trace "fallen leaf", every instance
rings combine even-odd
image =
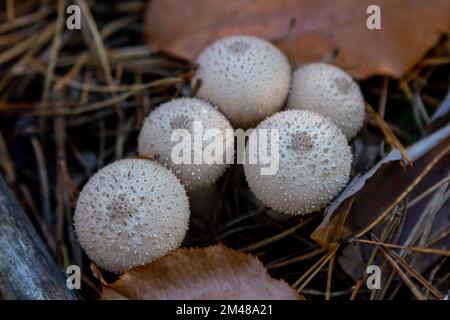
[[[344,237],[358,230],[365,228],[375,219],[396,199],[404,192],[405,188],[415,180],[418,173],[444,149],[449,147],[450,143],[450,125],[421,140],[407,149],[409,156],[413,162],[413,166],[408,168],[404,168],[402,157],[398,150],[393,150],[375,166],[365,174],[353,178],[343,191],[328,207],[325,212],[325,216],[322,222],[312,234],[312,238],[323,246],[332,245],[336,240],[333,233],[327,232],[327,229],[333,230],[337,227],[334,225],[342,220],[339,215],[344,213],[346,209],[345,203],[350,201],[353,197],[355,198],[349,213],[346,225],[348,230],[343,234]],[[445,156],[443,160],[447,160]]]
[[[405,216],[404,222],[396,244],[403,245],[417,246],[417,244],[408,242],[410,237],[419,237],[421,234],[419,229],[428,222],[426,218],[431,218],[432,224],[425,243],[429,243],[431,245],[418,245],[424,248],[446,250],[450,249],[450,199],[443,194],[442,189],[445,190],[449,182],[441,186],[441,189],[429,194],[412,207],[408,207],[407,211],[403,213]],[[373,245],[357,243],[346,246],[338,260],[344,270],[356,281],[361,274],[365,273],[365,265],[373,249]],[[413,200],[422,195],[427,190],[449,176],[450,172],[450,154],[438,162],[430,172],[417,186],[409,195],[408,199]],[[442,256],[435,254],[427,254],[408,252],[416,254],[410,265],[417,271],[422,274]],[[382,228],[385,224],[383,222],[373,233],[379,235]],[[406,200],[406,204],[411,203]],[[369,220],[372,216],[368,215]]]
[[[295,300],[303,298],[284,281],[272,279],[262,264],[256,257],[229,249],[221,245],[204,248],[179,249],[155,262],[142,267],[135,268],[125,273],[113,284],[102,284],[103,291],[101,299],[137,299],[141,300],[160,299],[193,299],[197,300],[210,299],[257,299],[284,299]]]
[[[374,229],[376,234],[381,228],[382,224],[375,227],[375,222],[380,221],[381,217],[408,196],[408,199],[414,199],[444,178],[450,174],[450,126],[447,126],[406,149],[413,163],[412,167],[405,167],[400,153],[397,149],[390,153],[380,162],[364,175],[355,177],[344,190],[330,205],[326,210],[324,219],[313,233],[311,237],[325,248],[334,247],[341,240],[354,235],[363,235],[367,230]],[[367,257],[367,251],[361,252],[366,246],[349,246],[339,261],[346,271],[356,279],[361,275],[354,263],[363,259],[357,255]],[[400,237],[401,242],[411,234],[412,228],[419,219],[433,194],[432,193],[406,212],[404,227]],[[450,225],[450,211],[446,210],[447,205],[443,205],[436,214],[430,234],[431,238]],[[335,231],[342,223],[342,218],[347,214],[342,237],[336,239]],[[433,247],[446,249],[449,236],[435,243]],[[428,263],[422,263],[421,269],[425,269],[437,256],[424,258]],[[346,211],[351,200],[353,202],[348,213]]]
[[[334,63],[346,69],[356,78],[363,79],[375,74],[382,74],[400,77],[415,65],[450,27],[450,2],[446,0],[398,0],[394,1],[380,0],[341,0],[332,2],[325,0],[242,0],[238,1],[226,0],[193,0],[189,1],[171,0],[152,0],[148,6],[145,24],[147,43],[153,49],[170,53],[193,61],[201,50],[216,40],[229,35],[244,34],[255,35],[276,43],[296,64],[320,60],[338,50],[339,53]],[[381,30],[369,30],[366,25],[366,21],[369,16],[366,11],[369,5],[378,5],[381,10]]]

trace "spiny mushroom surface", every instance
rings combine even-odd
[[[287,102],[287,109],[299,109],[312,111],[327,117],[337,125],[342,130],[349,140],[355,136],[362,126],[365,116],[365,104],[364,99],[358,84],[353,80],[351,76],[341,69],[332,65],[324,63],[311,63],[298,68],[293,74],[291,87]]]
[[[118,273],[134,267],[146,264],[163,256],[180,245],[187,231],[190,213],[188,201],[185,190],[175,175],[161,165],[153,161],[138,159],[125,159],[113,163],[103,168],[93,175],[82,189],[77,202],[74,218],[75,229],[79,242],[87,254],[96,264],[109,271]]]
[[[212,184],[226,171],[226,157],[234,154],[234,139],[226,139],[226,129],[233,130],[228,120],[215,108],[205,101],[195,98],[178,98],[163,104],[153,111],[145,120],[138,139],[138,153],[143,156],[156,153],[159,155],[158,161],[171,170],[181,181],[188,191],[199,190]],[[190,144],[191,164],[181,163],[175,163],[172,158],[172,153],[177,144],[179,145],[182,141],[171,141],[172,133],[178,129],[186,129],[192,138]],[[219,160],[215,163],[207,162],[205,157],[201,163],[194,163],[194,154],[205,156],[212,154]],[[195,143],[196,136],[194,126],[196,121],[202,128],[204,141],[199,144]],[[206,133],[208,129],[216,130],[218,134],[207,138]]]
[[[301,110],[288,110],[271,116],[257,126],[252,135],[258,134],[260,129],[275,129],[279,129],[279,170],[273,175],[261,175],[261,163],[251,164],[247,161],[244,165],[245,175],[250,188],[261,202],[270,208],[289,215],[307,214],[325,207],[348,182],[351,168],[352,154],[345,136],[337,126],[327,119],[315,113]],[[259,148],[250,148],[247,144],[247,152],[250,152],[250,157],[254,157]],[[268,133],[268,145],[274,143],[273,139]],[[267,153],[272,159],[272,152]]]
[[[280,50],[267,41],[251,36],[233,36],[219,40],[203,50],[196,61],[199,67],[191,83],[195,83],[197,79],[201,79],[201,85],[197,93],[198,97],[202,98],[218,106],[236,128],[246,128],[254,126],[268,116],[278,111],[282,108],[289,89],[290,76],[291,68],[286,58]]]

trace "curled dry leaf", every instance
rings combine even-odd
[[[102,284],[103,291],[101,299],[138,299],[142,300],[153,299],[282,299],[296,300],[301,298],[296,291],[283,281],[272,279],[262,264],[257,258],[225,247],[220,245],[203,248],[179,249],[168,255],[146,266],[135,268],[124,274],[113,284]]]
[[[353,197],[355,198],[345,223],[347,229],[343,236],[348,236],[354,232],[364,229],[388,207],[396,200],[403,195],[404,191],[416,181],[419,174],[433,161],[445,163],[446,158],[450,144],[450,127],[447,126],[424,139],[407,149],[409,156],[413,162],[413,166],[406,168],[399,150],[393,150],[381,161],[365,174],[353,178],[344,190],[328,207],[325,212],[325,218],[312,235],[312,238],[325,247],[335,242],[334,233],[329,232],[336,229],[335,222],[343,223],[338,214],[343,214],[346,209],[346,203]],[[439,155],[440,159],[435,158]]]
[[[398,205],[404,204],[408,205],[408,200],[413,201],[437,184],[444,178],[448,178],[450,174],[450,126],[447,126],[420,141],[406,150],[414,165],[406,167],[398,150],[394,150],[364,175],[355,177],[342,192],[325,211],[325,218],[312,235],[313,239],[327,249],[334,248],[340,240],[350,236],[361,236],[371,229],[378,235],[384,224],[379,222]],[[413,245],[407,241],[417,231],[415,227],[425,213],[432,216],[428,239],[432,239],[445,231],[444,229],[450,227],[450,212],[444,196],[434,201],[441,201],[438,207],[427,209],[433,197],[431,193],[407,209],[403,229],[399,236],[399,241],[408,245]],[[356,278],[360,276],[354,263],[362,259],[358,255],[362,246],[349,246],[339,260],[345,270]],[[433,243],[432,247],[447,249],[450,238],[449,234]],[[432,263],[434,259],[429,256],[419,261],[420,269],[424,269]],[[336,230],[343,230],[342,237],[337,237]],[[442,193],[442,189],[436,188],[437,192]]]
[[[360,79],[376,74],[384,74],[399,77],[415,65],[449,28],[450,16],[450,5],[448,0],[398,0],[394,1],[382,0],[343,0],[330,2],[329,0],[246,0],[240,1],[218,0],[194,0],[190,1],[168,0],[152,0],[148,8],[145,27],[147,35],[147,43],[154,49],[167,52],[188,59],[194,59],[201,50],[214,41],[225,36],[240,34],[255,35],[274,42],[297,64],[320,60],[339,50],[335,64],[347,69],[355,77]],[[369,16],[366,12],[368,5],[378,5],[381,10],[381,30],[369,30],[366,25],[366,21]]]

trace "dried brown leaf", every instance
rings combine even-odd
[[[319,60],[329,55],[337,49],[339,53],[335,62],[339,66],[346,68],[357,78],[365,78],[375,74],[384,74],[399,77],[415,65],[449,28],[450,14],[450,3],[446,0],[398,0],[394,1],[382,0],[343,0],[331,2],[327,0],[248,0],[241,1],[219,0],[194,0],[190,1],[168,0],[153,0],[148,7],[146,21],[147,43],[154,49],[164,51],[188,59],[194,59],[201,50],[215,40],[225,36],[240,34],[255,35],[274,42],[290,57],[294,58],[297,64]],[[369,30],[366,25],[366,20],[369,16],[365,10],[374,3],[381,8],[381,30]]]
[[[109,285],[103,285],[103,291],[101,299],[198,299],[286,299],[293,300],[302,298],[287,283],[270,278],[265,268],[257,258],[225,247],[220,245],[203,248],[179,249],[155,262],[145,266],[132,269],[121,276],[119,280]]]
[[[450,127],[447,126],[424,139],[407,149],[408,154],[413,162],[413,166],[404,168],[401,155],[398,150],[394,150],[371,170],[364,175],[355,177],[344,190],[326,210],[324,219],[317,229],[312,233],[312,238],[324,247],[328,248],[336,243],[335,229],[342,223],[343,216],[348,215],[344,228],[343,239],[350,236],[361,236],[371,229],[377,234],[381,231],[383,225],[382,221],[393,208],[406,198],[413,199],[418,197],[450,174]],[[404,226],[399,239],[400,243],[404,242],[414,232],[414,227],[425,212],[432,198],[433,193],[422,198],[412,207],[407,209]],[[359,278],[362,265],[356,262],[368,256],[368,246],[350,246],[346,248],[346,254],[339,258],[339,262],[350,275],[355,279]],[[447,205],[442,205],[435,214],[430,234],[431,239],[437,234],[442,233],[444,229],[450,225],[450,212]],[[419,254],[420,258],[417,262],[418,268],[415,270],[424,270],[436,260],[437,255],[431,255]],[[447,249],[449,235],[433,244],[433,248]],[[349,201],[353,201],[350,211],[346,213]]]
[[[417,177],[432,163],[438,167],[447,163],[449,157],[446,151],[450,145],[450,127],[445,127],[407,149],[409,157],[413,162],[413,166],[404,168],[402,157],[398,150],[394,150],[364,175],[354,177],[344,190],[327,208],[324,219],[312,235],[312,238],[324,247],[331,245],[336,242],[336,236],[334,230],[338,229],[338,225],[342,223],[342,217],[345,213],[349,202],[354,197],[353,204],[349,212],[343,235],[344,237],[364,229],[374,222],[384,212],[403,196],[406,190],[416,183]],[[439,154],[442,159],[435,159]]]

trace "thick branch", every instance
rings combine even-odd
[[[75,294],[66,287],[66,282],[62,272],[50,255],[31,223],[16,200],[8,189],[2,177],[0,175],[0,296],[4,299],[76,299]]]

